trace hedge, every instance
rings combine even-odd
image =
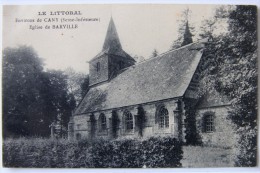
[[[182,148],[182,143],[173,138],[167,137],[154,137],[146,140],[133,140],[129,139],[109,141],[104,140],[90,141],[83,140],[79,141],[58,140],[42,139],[10,139],[4,141],[3,150],[3,163],[5,167],[25,167],[48,168],[110,168],[137,168],[146,167],[150,168],[163,167],[181,167],[181,161],[183,153]]]

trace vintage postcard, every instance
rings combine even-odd
[[[250,5],[227,5],[119,4],[103,4],[95,5],[3,5],[3,11],[2,90],[3,114],[2,118],[3,136],[3,166],[13,168],[175,168],[240,167],[257,167],[257,13],[257,7]]]

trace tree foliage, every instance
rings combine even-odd
[[[81,90],[81,98],[83,99],[85,95],[86,95],[90,88],[89,85],[89,75],[87,75],[83,80],[83,81],[80,86]]]
[[[228,25],[228,33],[214,36],[211,31],[205,35],[210,35],[213,39],[207,44],[205,52],[206,55],[202,61],[204,66],[208,67],[203,70],[204,79],[203,77],[202,84],[205,88],[218,90],[216,91],[229,97],[233,106],[232,110],[229,113],[229,118],[234,122],[236,133],[239,135],[236,147],[237,151],[237,157],[236,162],[237,166],[256,166],[256,152],[257,112],[257,50],[256,7],[252,6],[236,6],[236,8],[226,13],[227,15],[221,16],[227,19]]]
[[[155,48],[152,53],[151,58],[157,57],[158,56],[158,52]]]
[[[227,34],[228,32],[228,20],[230,12],[234,10],[234,6],[228,6],[224,5],[226,6],[221,6],[216,9],[215,11],[215,15],[211,18],[209,18],[203,21],[202,22],[200,29],[199,37],[202,39],[206,39],[205,38],[212,42],[218,40],[213,40],[216,39],[222,35],[223,37],[223,34]]]
[[[76,102],[73,95],[68,91],[67,84],[67,75],[65,75],[63,71],[61,71],[51,70],[44,73],[46,77],[45,79],[42,87],[47,87],[42,94],[43,95],[45,100],[46,100],[44,104],[40,105],[43,107],[44,115],[51,115],[52,118],[51,121],[56,121],[58,125],[59,123],[61,126],[61,131],[64,127],[66,130],[69,119],[71,115],[72,110],[76,107]],[[63,135],[65,134],[61,134],[59,135]],[[57,117],[60,116],[60,118]],[[53,110],[51,111],[48,110]]]
[[[193,43],[192,36],[193,36],[190,30],[189,24],[187,20],[186,22],[185,26],[185,30],[183,34],[183,42],[182,40],[181,46],[183,46],[187,45],[191,43]]]
[[[237,127],[237,131],[240,136],[238,140],[238,153],[239,153],[236,165],[241,166],[256,166],[256,154],[257,120],[257,20],[256,16],[257,12],[257,8],[254,6],[237,6],[237,9],[230,13],[229,20],[229,29],[233,31],[230,37],[230,44],[231,44],[229,48],[230,52],[229,56],[236,57],[232,61],[232,66],[230,67],[223,68],[223,70],[229,71],[227,77],[231,78],[232,85],[230,82],[223,82],[222,86],[228,90],[232,97],[236,97],[233,101],[235,108],[230,114],[230,118],[236,123]]]
[[[31,47],[25,46],[21,46],[17,48],[6,48],[3,52],[3,119],[4,137],[27,136],[49,136],[50,132],[49,125],[56,119],[58,114],[62,115],[63,123],[65,126],[73,108],[75,107],[74,98],[68,94],[67,89],[66,76],[60,71],[49,71],[47,72],[43,71],[43,61]]]
[[[171,49],[176,49],[180,47],[184,46],[193,42],[193,41],[192,37],[195,35],[191,34],[194,32],[194,27],[189,23],[189,19],[192,13],[190,9],[186,9],[182,12],[181,19],[177,22],[179,22],[178,36],[176,40],[173,43],[171,47]]]

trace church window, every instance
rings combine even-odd
[[[163,106],[162,106],[159,111],[159,117],[158,115],[159,121],[159,128],[169,128],[169,117],[168,110]]]
[[[99,117],[100,129],[100,131],[102,131],[106,130],[107,126],[106,122],[106,118],[104,114],[102,112]]]
[[[97,72],[101,71],[100,70],[100,62],[97,62],[96,67]]]
[[[124,113],[125,119],[125,126],[127,131],[129,131],[133,129],[133,117],[131,113],[127,111]]]
[[[209,133],[213,132],[214,130],[214,118],[213,114],[206,114],[204,117],[203,121],[204,123],[204,132]]]

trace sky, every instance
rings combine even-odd
[[[112,15],[123,49],[131,56],[143,56],[145,59],[150,57],[154,49],[161,53],[168,51],[174,41],[177,37],[177,33],[179,25],[178,22],[181,18],[182,11],[188,8],[192,11],[189,21],[194,24],[197,31],[202,21],[213,16],[215,5],[156,5],[146,4],[144,5],[46,5],[8,6],[4,6],[3,11],[3,48],[10,47],[16,47],[20,45],[32,46],[36,51],[40,57],[44,59],[45,69],[50,69],[63,70],[69,67],[73,68],[76,72],[81,72],[85,74],[89,74],[88,61],[90,60],[101,51],[109,22]],[[76,17],[81,18],[94,18],[98,21],[70,22],[60,23],[61,19],[75,19]],[[57,11],[80,11],[81,15],[50,15],[50,12]],[[61,24],[79,25],[74,29],[52,29],[52,24],[56,26]],[[30,30],[30,25],[40,27],[44,27],[41,29]],[[46,12],[46,15],[38,15],[39,12]],[[51,29],[44,29],[47,24]],[[37,22],[38,18],[43,21]],[[17,22],[22,20],[25,22]]]

